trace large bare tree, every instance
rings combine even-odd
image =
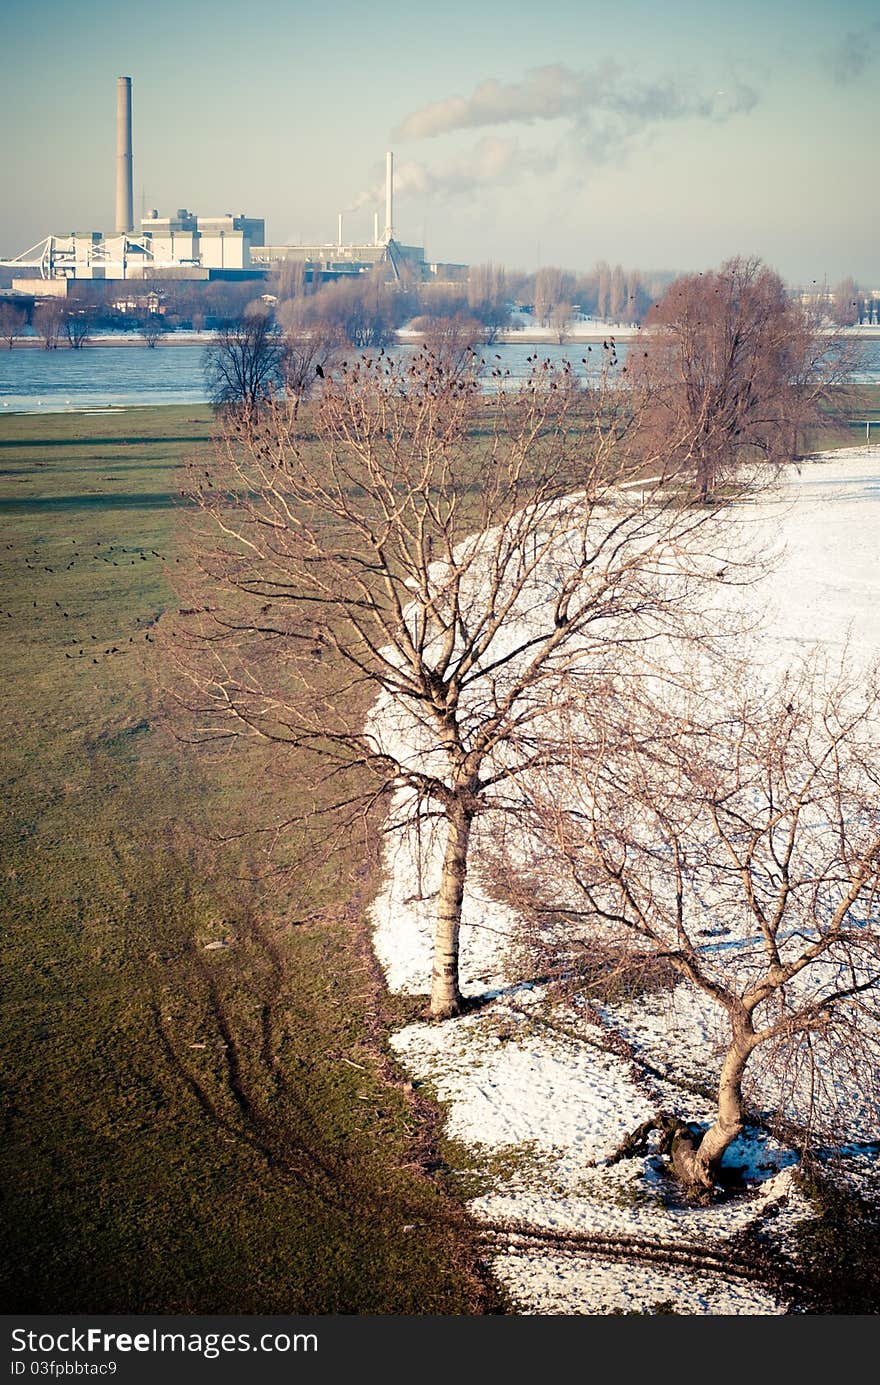
[[[647,317],[648,331],[631,354],[633,375],[651,382],[653,447],[665,436],[669,448],[675,448],[681,465],[693,465],[703,499],[713,496],[743,455],[758,452],[774,463],[790,461],[796,453],[799,431],[820,421],[833,389],[851,377],[854,345],[823,333],[809,310],[789,296],[779,276],[755,259],[735,258],[710,273],[688,275],[673,282]]]
[[[542,753],[529,739],[562,672],[590,652],[605,669],[634,641],[646,646],[683,625],[691,633],[700,590],[733,572],[718,508],[695,505],[688,478],[634,444],[639,412],[632,391],[604,378],[585,383],[536,359],[530,380],[515,387],[495,364],[485,393],[475,375],[448,371],[424,350],[398,365],[381,353],[341,364],[310,409],[276,402],[257,431],[228,428],[211,469],[195,468],[189,482],[196,579],[167,643],[180,674],[175,691],[202,736],[252,736],[309,751],[340,784],[339,803],[354,801],[346,776],[368,774],[375,796],[398,790],[407,800],[397,819],[436,825],[444,835],[434,943],[430,1013],[441,1018],[460,1011],[459,930],[473,823]],[[366,716],[376,697],[383,715]]]
[[[747,1076],[757,1110],[776,1110],[825,1136],[836,1125],[850,1136],[859,1105],[876,1120],[880,1050],[880,696],[876,679],[827,682],[812,662],[767,687],[725,689],[652,712],[627,695],[628,716],[614,718],[615,736],[576,695],[563,719],[569,768],[530,785],[528,827],[507,863],[508,878],[518,875],[520,897],[531,896],[544,946],[577,977],[578,960],[602,948],[622,966],[642,966],[651,957],[715,1008],[721,1033],[715,1119],[706,1127],[664,1115],[636,1132],[643,1139],[653,1125],[664,1128],[676,1173],[685,1183],[709,1190],[715,1183],[724,1153],[745,1126]]]

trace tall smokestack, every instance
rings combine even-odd
[[[119,77],[117,81],[117,111],[115,229],[117,233],[130,233],[133,229],[132,131],[131,126],[131,77]]]
[[[338,239],[337,244],[340,249],[343,244],[343,214],[341,211],[338,215]]]
[[[393,153],[389,150],[386,154],[386,218],[385,239],[386,243],[393,239]]]

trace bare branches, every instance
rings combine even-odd
[[[732,259],[716,271],[676,279],[647,318],[652,329],[640,354],[634,353],[634,377],[651,388],[650,428],[676,450],[680,463],[694,468],[703,498],[713,495],[745,455],[759,455],[774,465],[794,458],[803,429],[820,421],[832,398],[832,390],[847,379],[853,367],[853,347],[836,336],[829,336],[806,308],[790,299],[779,277],[755,259]]]
[[[58,298],[47,298],[36,303],[33,313],[33,325],[36,332],[42,338],[45,350],[57,349],[59,339],[64,328],[65,316],[65,305]]]
[[[235,411],[246,420],[253,420],[261,407],[283,384],[284,346],[283,339],[274,328],[268,311],[255,311],[243,315],[237,323],[221,327],[205,354],[205,371],[211,402],[218,408]]]
[[[186,487],[191,502],[191,549],[199,565],[195,589],[181,606],[198,614],[179,622],[168,652],[179,668],[177,691],[204,736],[252,736],[309,750],[333,773],[364,775],[385,788],[410,791],[416,815],[442,813],[464,857],[449,870],[465,871],[471,820],[548,753],[539,733],[567,676],[598,697],[627,648],[706,638],[711,624],[702,593],[737,567],[729,555],[721,507],[695,506],[691,479],[635,443],[643,402],[610,371],[584,382],[536,357],[529,381],[482,391],[477,368],[422,349],[405,366],[392,362],[381,349],[336,365],[305,415],[295,402],[267,398],[259,420],[229,418],[212,469],[193,468]],[[435,1015],[453,1013],[460,1005],[451,939],[446,935],[432,1003]],[[462,895],[450,887],[442,914],[447,935]]]
[[[63,329],[69,345],[73,349],[82,349],[90,338],[94,322],[94,311],[86,306],[76,308],[70,304],[66,309],[63,320]]]
[[[880,1018],[880,790],[876,768],[880,751],[880,684],[840,678],[832,684],[814,663],[789,674],[774,689],[715,688],[710,714],[701,695],[653,711],[648,722],[639,707],[600,757],[589,731],[591,714],[573,699],[569,712],[569,774],[532,782],[530,851],[524,852],[527,873],[551,912],[562,904],[578,909],[587,937],[627,938],[651,947],[725,1014],[729,1040],[719,1082],[718,1120],[692,1154],[688,1177],[709,1187],[724,1151],[742,1126],[742,1081],[753,1052],[765,1049],[763,1101],[785,1102],[791,1089],[803,1084],[817,1060],[826,1073],[823,1108],[812,1111],[817,1125],[832,1120],[831,1075],[856,1063],[864,1085],[876,1080]]]
[[[11,351],[14,347],[16,338],[23,332],[26,321],[26,314],[24,310],[7,301],[0,301],[0,339],[6,342],[7,348]]]

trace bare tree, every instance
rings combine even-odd
[[[435,317],[427,315],[412,320],[413,329],[421,332],[425,352],[446,379],[450,378],[468,380],[481,371],[480,349],[486,344],[487,332],[479,320],[460,311],[450,316]]]
[[[611,320],[615,322],[621,322],[627,303],[626,280],[622,266],[617,264],[611,273],[609,289],[609,315]]]
[[[572,303],[574,282],[573,276],[560,268],[547,266],[539,269],[535,277],[535,315],[540,323],[545,326],[549,324],[551,316],[558,305],[564,302]]]
[[[676,279],[646,319],[652,330],[633,354],[630,374],[637,383],[651,382],[653,450],[664,435],[676,449],[680,466],[693,466],[703,500],[709,500],[744,455],[757,452],[774,464],[794,458],[798,431],[821,418],[821,406],[834,385],[850,377],[853,350],[825,335],[806,309],[790,299],[779,276],[756,260],[731,259],[717,271]]]
[[[302,316],[299,311],[301,300],[287,300],[280,305],[277,316],[284,333],[284,388],[289,397],[294,400],[303,400],[309,397],[320,376],[320,372],[329,373],[343,350],[345,343],[343,335],[337,327],[317,319],[308,326],[302,325]]]
[[[485,344],[491,344],[496,340],[499,332],[508,326],[511,317],[506,270],[501,266],[488,263],[471,267],[468,274],[467,303],[469,311],[485,328]]]
[[[65,307],[58,299],[50,298],[37,302],[33,314],[33,324],[36,331],[42,337],[45,350],[57,349],[59,339],[64,326],[65,312]]]
[[[64,333],[71,349],[82,349],[90,338],[93,324],[93,314],[90,308],[68,305],[64,312],[62,321]]]
[[[233,412],[250,424],[254,422],[262,406],[284,385],[284,341],[267,310],[244,313],[236,324],[219,329],[205,353],[205,374],[211,401],[217,409]]]
[[[303,327],[310,327],[320,321],[335,330],[354,348],[375,350],[387,346],[393,339],[399,316],[400,303],[394,290],[387,282],[380,266],[370,274],[326,284],[307,298],[298,301],[301,305],[300,321]]]
[[[636,270],[625,271],[618,265],[613,273],[606,262],[600,262],[589,273],[578,275],[574,287],[574,298],[585,314],[605,319],[612,318],[630,323],[641,322],[651,305],[651,296],[643,283],[641,273]],[[623,277],[622,289],[619,277],[622,273]],[[615,278],[614,291],[612,295],[612,282]]]
[[[835,322],[840,326],[851,326],[860,320],[859,310],[860,294],[856,281],[851,277],[841,281],[835,285],[832,297],[832,314]]]
[[[442,282],[438,283],[428,282],[418,287],[417,305],[420,310],[419,316],[432,318],[451,317],[458,315],[468,315],[468,298],[461,285]]]
[[[506,275],[503,268],[490,263],[474,265],[469,268],[467,282],[467,299],[469,307],[474,308],[488,301],[502,301],[505,296]]]
[[[556,304],[550,314],[549,323],[556,338],[557,344],[562,344],[571,336],[571,325],[573,310],[573,304],[563,301]]]
[[[228,429],[213,470],[196,469],[189,484],[196,579],[166,645],[180,676],[174,692],[203,737],[252,736],[312,752],[339,784],[340,804],[364,804],[364,788],[343,787],[369,775],[374,796],[397,794],[394,822],[441,830],[443,845],[434,939],[431,1014],[442,1018],[460,1011],[459,932],[473,823],[542,754],[529,746],[528,731],[563,671],[590,649],[607,666],[632,642],[650,643],[687,618],[698,592],[722,570],[708,535],[720,512],[691,504],[692,494],[660,456],[646,473],[644,451],[630,446],[638,420],[631,391],[602,380],[582,387],[570,370],[538,361],[528,382],[483,393],[475,376],[451,372],[422,349],[407,365],[391,363],[380,353],[340,366],[307,414],[275,404],[258,431]],[[367,720],[368,699],[379,696],[381,709]]]
[[[304,260],[296,260],[284,259],[274,265],[268,277],[268,282],[270,289],[282,303],[303,298],[306,294],[306,268]]]
[[[151,349],[155,349],[159,341],[168,329],[163,316],[158,313],[149,313],[143,320],[141,327],[141,332],[145,345]]]
[[[602,320],[608,320],[610,313],[610,302],[611,270],[606,261],[600,261],[596,267],[597,288],[596,293],[596,308],[597,316]]]
[[[650,299],[642,283],[641,274],[637,271],[630,271],[626,278],[625,291],[626,297],[624,317],[628,323],[640,323],[650,307]]]
[[[568,708],[568,770],[532,787],[531,866],[520,872],[550,923],[544,946],[556,946],[574,967],[603,941],[624,956],[653,957],[715,1007],[722,1033],[716,1116],[707,1128],[662,1115],[642,1126],[626,1147],[636,1149],[652,1127],[665,1130],[675,1172],[684,1183],[711,1189],[725,1152],[746,1124],[744,1084],[749,1070],[759,1110],[775,1107],[821,1135],[854,1119],[852,1089],[862,1091],[866,1112],[876,1100],[880,1033],[880,753],[878,684],[838,682],[827,692],[814,665],[793,671],[773,689],[744,690],[734,700],[715,688],[716,716],[707,718],[705,696],[692,711],[635,716],[598,755],[591,709]]]
[[[0,307],[0,337],[6,341],[8,349],[11,351],[14,347],[16,337],[21,334],[26,320],[26,315],[23,309],[17,308],[9,302],[1,302]]]

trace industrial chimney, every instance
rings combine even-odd
[[[131,124],[131,77],[119,77],[117,81],[116,170],[115,227],[116,233],[130,233],[133,229],[132,129]]]
[[[386,154],[386,215],[385,242],[387,243],[394,238],[393,229],[393,153],[389,150]]]

